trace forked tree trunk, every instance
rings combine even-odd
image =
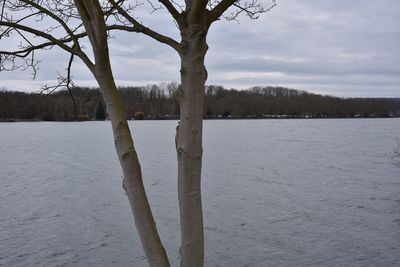
[[[142,179],[141,169],[128,125],[124,106],[115,84],[110,63],[107,39],[107,34],[103,14],[98,0],[75,0],[76,5],[80,14],[92,46],[95,62],[94,66],[90,66],[91,70],[95,77],[99,85],[111,121],[117,154],[122,168],[124,177],[123,181],[123,185],[130,203],[136,226],[147,259],[151,267],[165,267],[170,266],[167,255],[159,237],[148,200],[145,191]]]
[[[180,106],[180,124],[177,129],[176,144],[178,163],[178,188],[180,212],[181,234],[181,267],[201,267],[204,263],[204,245],[203,222],[201,191],[202,144],[202,133],[204,88],[207,77],[207,73],[204,64],[204,59],[207,49],[206,39],[207,27],[196,24],[195,25],[181,26],[182,45],[181,62],[181,89],[178,93]]]

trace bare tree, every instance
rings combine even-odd
[[[253,19],[268,11],[276,5],[274,0],[267,2],[265,6],[260,0],[187,0],[183,1],[167,0],[158,0],[159,4],[146,0],[155,11],[164,8],[169,13],[179,29],[181,40],[177,41],[172,38],[159,33],[147,27],[136,19],[133,13],[138,2],[119,0],[98,1],[94,0],[39,1],[9,1],[3,0],[2,4],[0,28],[1,37],[8,37],[13,34],[20,36],[24,44],[14,51],[1,51],[0,68],[12,70],[19,68],[32,68],[35,76],[37,65],[35,51],[57,46],[71,55],[67,70],[71,69],[71,65],[74,57],[80,58],[93,74],[99,85],[112,123],[116,148],[124,174],[123,184],[131,205],[137,227],[145,253],[151,266],[169,266],[168,259],[158,235],[144,189],[140,167],[126,119],[123,105],[116,89],[109,60],[107,38],[107,31],[118,30],[141,33],[169,46],[177,52],[181,61],[181,85],[176,93],[180,106],[180,122],[176,134],[176,146],[178,162],[178,188],[181,230],[181,266],[186,267],[204,266],[204,249],[203,220],[201,194],[202,142],[202,128],[204,92],[207,73],[204,62],[208,47],[206,39],[210,26],[226,13],[225,18],[229,20],[236,20],[241,13]],[[90,40],[94,60],[83,51],[81,41],[86,38]],[[49,28],[33,27],[26,23],[33,20],[40,21],[52,21]],[[71,83],[70,70],[66,77],[60,77],[60,83],[68,87]],[[32,43],[32,37],[38,37],[41,42]],[[10,13],[20,13],[18,18]],[[17,63],[18,58],[22,59],[22,64]]]
[[[189,267],[204,266],[204,248],[203,219],[201,195],[202,140],[203,103],[204,99],[205,83],[207,79],[207,73],[204,61],[208,47],[206,39],[209,28],[216,21],[232,6],[232,11],[224,17],[229,20],[236,20],[241,13],[255,20],[259,15],[268,11],[276,5],[275,0],[271,1],[269,6],[265,7],[257,0],[224,0],[218,1],[210,0],[187,0],[178,3],[172,0],[159,0],[162,6],[167,10],[174,20],[180,32],[181,38],[180,42],[162,37],[140,24],[126,9],[128,3],[123,3],[109,0],[112,6],[118,11],[117,20],[121,21],[126,28],[134,31],[143,33],[169,46],[178,52],[181,62],[181,86],[177,93],[180,106],[180,122],[176,134],[176,146],[178,162],[178,188],[180,212],[181,234],[181,266]],[[153,4],[154,10],[159,10],[161,6],[157,7]]]
[[[35,76],[37,68],[37,60],[34,52],[40,49],[46,49],[56,46],[70,54],[70,58],[66,77],[59,77],[59,85],[69,86],[71,80],[70,71],[74,56],[80,58],[94,76],[99,86],[111,120],[116,150],[121,164],[124,176],[123,185],[130,203],[141,242],[150,266],[169,266],[169,262],[164,248],[160,240],[143,184],[141,169],[126,118],[123,102],[119,95],[115,84],[109,59],[107,25],[106,26],[107,17],[113,12],[112,8],[102,7],[98,0],[52,1],[34,1],[24,0],[20,1],[2,1],[0,32],[1,39],[17,34],[24,42],[17,50],[0,52],[1,58],[0,64],[1,70],[12,70],[31,67]],[[88,37],[92,50],[92,55],[87,55],[82,48],[81,39]],[[22,58],[22,62],[17,60]],[[112,24],[109,28],[113,28]]]

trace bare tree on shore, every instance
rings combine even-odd
[[[24,0],[22,1],[3,1],[2,5],[0,26],[2,39],[14,35],[20,36],[27,43],[12,51],[1,51],[1,70],[15,70],[21,68],[31,68],[35,76],[38,62],[35,56],[35,52],[40,49],[48,49],[56,46],[70,54],[70,58],[67,69],[67,77],[59,77],[59,84],[55,86],[70,86],[71,80],[70,71],[74,57],[78,57],[87,67],[91,71],[99,86],[111,120],[116,150],[121,164],[124,176],[123,185],[130,203],[141,242],[150,266],[169,266],[167,255],[159,237],[143,184],[141,169],[128,125],[122,100],[118,93],[111,69],[108,47],[107,17],[112,14],[113,8],[102,7],[98,1],[34,1]],[[88,38],[92,49],[92,55],[88,55],[83,49],[80,42],[84,38]],[[43,25],[52,25],[42,29]],[[39,41],[32,38],[41,39]],[[22,62],[18,61],[20,57]]]
[[[127,121],[125,109],[114,80],[110,61],[108,45],[110,31],[119,30],[144,34],[172,48],[181,58],[181,85],[176,93],[180,106],[180,121],[176,135],[176,146],[178,162],[178,188],[181,230],[181,266],[186,267],[204,266],[204,248],[203,219],[201,195],[202,140],[203,107],[205,83],[207,76],[204,60],[208,47],[206,40],[209,27],[229,10],[225,18],[229,20],[236,20],[241,13],[253,19],[266,12],[276,5],[274,1],[267,1],[266,5],[256,0],[210,0],[187,0],[180,2],[165,0],[159,0],[160,7],[150,1],[146,1],[156,10],[165,7],[178,27],[181,37],[180,41],[161,34],[147,27],[136,19],[133,12],[139,3],[121,0],[116,1],[78,0],[54,1],[31,0],[2,0],[1,4],[0,25],[0,38],[4,40],[18,37],[21,44],[13,49],[0,51],[0,71],[31,68],[35,77],[38,69],[38,62],[35,51],[58,48],[70,55],[65,75],[60,75],[58,84],[44,87],[50,91],[64,86],[68,88],[72,85],[71,68],[75,58],[79,58],[92,73],[98,84],[111,121],[116,149],[124,175],[123,185],[130,203],[141,242],[150,266],[170,266],[169,261],[157,230],[143,184],[141,169]],[[90,44],[90,55],[82,46]]]

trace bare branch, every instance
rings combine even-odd
[[[108,30],[121,30],[131,32],[142,33],[158,41],[158,42],[166,44],[170,46],[179,53],[180,53],[181,49],[181,45],[176,41],[169,37],[167,37],[152,30],[146,27],[141,25],[135,26],[115,25],[106,26]]]
[[[158,0],[168,11],[176,21],[178,21],[180,17],[181,14],[177,11],[173,4],[175,4],[180,7],[180,8],[183,12],[183,8],[180,5],[176,3],[172,0]]]
[[[2,21],[4,16],[5,4],[6,4],[5,0],[3,0],[1,12],[0,16],[0,20]]]
[[[72,78],[72,70],[71,72],[72,65],[74,58],[74,54],[70,54],[70,58],[66,69],[67,73],[66,77],[65,77],[59,73],[57,74],[59,75],[57,84],[55,85],[50,86],[45,84],[42,88],[41,93],[51,94],[58,89],[62,88],[66,88],[68,90],[73,103],[75,114],[76,120],[77,118],[77,108],[74,97],[73,96],[71,91],[71,87],[75,87]]]
[[[152,9],[151,15],[152,14],[161,9],[162,9],[162,8],[161,4],[160,6],[155,6],[152,1],[148,0],[146,0],[151,7]]]
[[[26,57],[32,52],[36,50],[45,49],[57,45],[52,41],[49,42],[45,42],[37,45],[32,45],[23,49],[19,50],[11,51],[0,51],[0,54],[9,55],[14,55],[18,57]],[[67,38],[62,38],[58,40],[66,45],[74,40],[71,37]],[[87,36],[87,32],[82,32],[82,33],[73,36],[77,39],[83,38]]]
[[[219,19],[226,10],[230,7],[236,2],[239,0],[223,0],[220,2],[211,10],[209,15],[210,19],[210,23],[211,23]]]
[[[33,78],[35,78],[39,62],[35,58],[35,50],[51,49],[54,45],[59,47],[72,55],[78,56],[90,69],[93,68],[93,64],[87,55],[81,49],[79,43],[79,39],[88,36],[85,32],[77,33],[83,27],[79,21],[70,23],[72,27],[71,29],[67,24],[70,20],[77,17],[77,13],[74,4],[70,1],[34,1],[30,0],[12,1],[7,1],[3,0],[1,8],[0,33],[1,40],[5,37],[10,37],[14,33],[18,34],[21,38],[21,42],[17,49],[9,51],[0,51],[0,70],[11,70],[32,68],[33,74]],[[49,27],[47,22],[54,22]],[[33,42],[36,40],[41,40],[41,43]],[[16,61],[17,57],[21,60]],[[38,23],[42,21],[47,23]],[[48,19],[49,21],[43,21]]]
[[[31,46],[20,51],[10,52],[4,51],[0,51],[0,54],[9,55],[13,55],[19,57],[24,57],[23,53],[26,52],[25,56],[29,55],[32,51],[46,47],[52,46],[56,45],[64,50],[81,58],[84,63],[90,68],[92,68],[93,64],[87,55],[79,49],[75,47],[69,47],[66,43],[73,41],[72,37],[65,39],[58,39],[54,37],[50,34],[44,32],[24,25],[18,24],[12,22],[0,21],[0,26],[6,26],[12,28],[16,30],[20,30],[43,38],[48,40],[49,42],[44,43],[40,45],[35,46],[31,45]],[[83,34],[73,36],[74,38],[86,36],[86,33],[81,33]]]
[[[71,89],[71,85],[73,85],[73,83],[71,77],[71,70],[74,57],[74,54],[71,54],[67,69],[67,80],[66,87],[68,91],[73,104],[74,110],[75,119],[77,122],[78,118],[78,113],[76,104],[75,99],[72,93]]]
[[[61,48],[70,53],[75,53],[75,51],[70,47],[66,45],[63,42],[49,34],[46,33],[24,25],[18,24],[2,21],[0,21],[0,26],[5,26],[24,31],[51,41],[54,45],[58,45]]]
[[[168,45],[178,52],[179,54],[181,51],[181,47],[179,43],[172,38],[166,36],[154,31],[138,22],[136,19],[129,15],[127,11],[125,10],[120,6],[113,0],[109,0],[109,1],[118,11],[124,18],[132,24],[131,26],[125,25],[116,25],[108,26],[107,29],[113,30],[113,29],[129,31],[129,32],[133,32],[142,33],[160,42]]]
[[[246,14],[249,18],[254,19],[258,19],[260,14],[269,12],[273,8],[277,5],[275,0],[271,0],[271,4],[269,7],[265,7],[264,4],[260,3],[259,0],[253,0],[247,1],[239,0],[223,0],[217,4],[210,12],[210,23],[211,23],[217,20],[231,7],[237,8],[224,18],[228,20],[237,20],[237,18],[241,13]]]
[[[37,13],[33,13],[21,18],[21,19],[18,20],[12,23],[19,23],[29,18],[36,16],[40,14],[40,12],[35,12]],[[13,29],[12,27],[9,27],[3,31],[0,35],[0,40],[3,37],[8,35],[9,31]],[[0,21],[3,21],[7,19],[3,17],[3,15],[2,14]],[[4,1],[3,3],[5,3]]]
[[[79,48],[79,44],[72,31],[62,19],[49,10],[39,5],[32,1],[28,0],[20,0],[23,2],[33,7],[44,14],[48,15],[50,17],[59,23],[72,39],[74,43],[75,47]]]

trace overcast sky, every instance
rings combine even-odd
[[[244,89],[256,85],[278,85],[318,93],[338,96],[387,97],[400,97],[400,0],[277,0],[278,6],[257,20],[251,20],[245,17],[240,17],[240,23],[222,20],[215,23],[210,30],[208,37],[209,50],[206,59],[206,64],[209,74],[207,84],[215,84],[230,88]],[[114,75],[119,85],[143,85],[162,82],[179,81],[179,58],[173,50],[144,36],[132,33],[116,34],[116,39],[111,40],[110,46]],[[30,72],[0,72],[0,88],[6,88],[10,90],[35,91],[45,83],[51,83],[57,76],[57,71],[63,72],[67,64],[67,58],[62,51],[40,53],[40,70],[36,81],[32,81]],[[162,12],[150,15],[147,10],[138,10],[138,15],[144,24],[150,25],[163,33],[179,39],[179,34],[170,17]],[[73,74],[76,85],[96,86],[94,79],[79,60],[74,63]]]

